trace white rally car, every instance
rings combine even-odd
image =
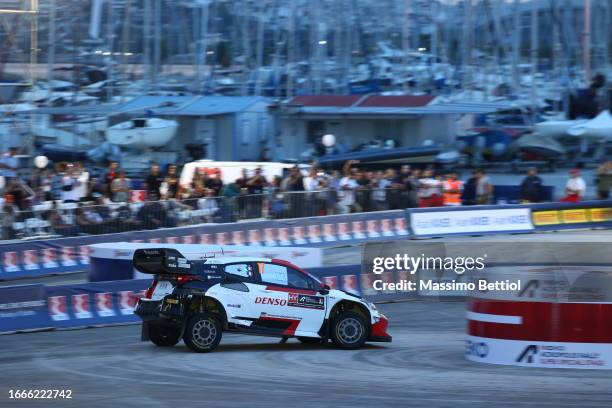
[[[388,320],[373,304],[355,295],[330,288],[311,275],[292,264],[278,259],[221,257],[187,259],[175,249],[160,248],[156,249],[137,249],[134,255],[134,267],[141,272],[155,275],[152,285],[137,305],[135,312],[143,321],[142,339],[151,341],[158,346],[174,346],[182,338],[188,347],[197,352],[207,352],[216,348],[224,331],[289,338],[294,337],[305,343],[323,342],[331,339],[334,344],[345,349],[356,349],[368,341],[391,342],[391,337],[387,333]]]

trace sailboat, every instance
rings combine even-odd
[[[136,118],[128,121],[122,122],[108,128],[106,132],[106,138],[108,142],[124,147],[138,149],[143,148],[160,147],[166,145],[176,134],[178,126],[177,121],[158,118]]]
[[[567,135],[593,140],[612,140],[612,116],[608,110],[604,110],[594,118],[590,120],[583,121],[567,129]]]

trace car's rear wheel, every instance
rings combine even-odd
[[[158,346],[163,347],[168,347],[176,345],[180,341],[181,335],[180,328],[153,324],[150,324],[148,329],[151,342]]]
[[[222,325],[218,318],[212,314],[204,313],[201,313],[194,315],[188,320],[183,339],[188,347],[195,352],[209,352],[215,349],[218,345],[222,336]]]
[[[347,311],[341,313],[334,318],[332,322],[330,336],[334,344],[343,349],[356,349],[362,346],[368,338],[368,326],[364,318],[356,313]]]
[[[323,341],[324,340],[320,338],[302,337],[298,337],[297,339],[301,342],[305,344],[313,344],[322,343]]]

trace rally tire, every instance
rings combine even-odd
[[[330,337],[333,343],[340,348],[350,350],[359,348],[364,344],[368,337],[369,333],[369,326],[361,315],[350,311],[346,311],[341,313],[334,318],[331,323]]]
[[[218,345],[222,336],[222,325],[220,321],[215,315],[206,313],[197,313],[188,319],[183,337],[183,339],[186,345],[193,351],[201,353],[209,352],[215,349]]]
[[[170,347],[175,345],[181,340],[181,335],[180,328],[176,328],[167,326],[160,325],[150,324],[148,328],[148,332],[150,341],[154,344],[160,347]]]
[[[308,344],[316,344],[324,342],[322,341],[324,340],[320,338],[304,337],[299,337],[297,338],[301,343]]]

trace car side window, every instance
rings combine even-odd
[[[262,282],[271,284],[284,285],[288,285],[288,278],[287,267],[280,265],[260,262],[258,265],[258,269],[260,276]]]
[[[314,289],[314,284],[311,279],[307,278],[309,277],[304,274],[294,269],[288,268],[288,285],[296,288],[307,289]]]
[[[314,282],[304,274],[294,269],[282,265],[267,263],[258,263],[258,269],[262,282],[266,283],[293,287],[303,289],[314,289]]]
[[[241,278],[248,280],[252,280],[254,275],[252,265],[249,263],[239,263],[233,264],[225,265],[224,269],[225,273]]]

